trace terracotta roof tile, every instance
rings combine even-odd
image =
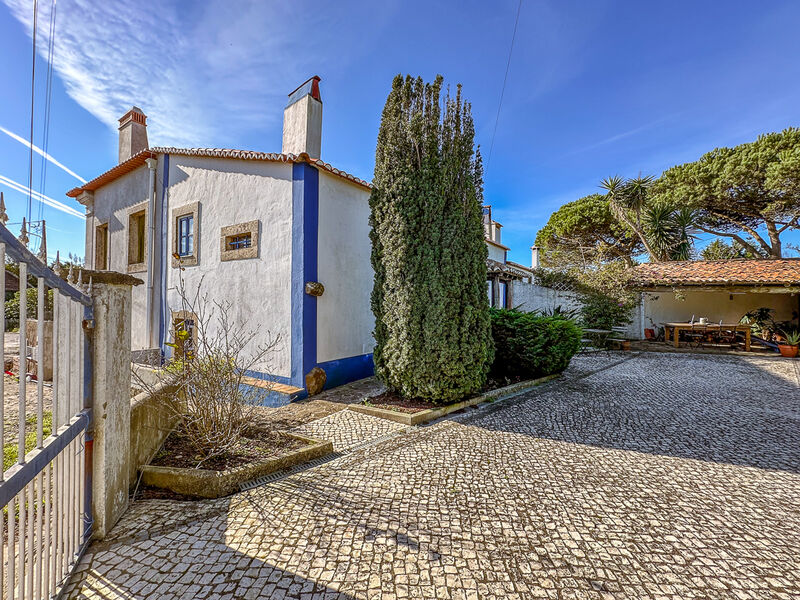
[[[774,285],[789,286],[800,285],[800,259],[734,259],[728,260],[693,261],[675,261],[656,263],[647,263],[637,266],[632,270],[631,283],[638,286],[709,285]]]
[[[501,274],[519,278],[530,277],[531,273],[524,267],[521,269],[509,263],[503,263],[487,258],[486,261],[488,274]]]
[[[367,189],[372,189],[372,184],[342,170],[336,168],[318,158],[312,158],[304,153],[297,155],[293,154],[269,153],[244,150],[211,148],[192,148],[154,147],[138,153],[126,161],[114,167],[80,187],[75,188],[66,193],[68,197],[77,197],[82,191],[94,191],[119,177],[132,171],[145,164],[145,159],[155,157],[159,154],[166,154],[215,158],[223,158],[272,162],[300,163],[305,162],[341,178]]]

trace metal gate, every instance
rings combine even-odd
[[[8,260],[19,265],[20,308],[19,313],[19,382],[4,374],[0,381],[0,422],[4,443],[4,455],[16,453],[16,459],[0,477],[0,528],[2,532],[0,586],[4,599],[38,599],[55,597],[66,582],[91,537],[91,443],[87,437],[91,417],[91,356],[88,331],[93,325],[91,282],[85,289],[82,281],[75,281],[72,266],[66,282],[36,257],[4,225],[0,224],[0,265]],[[37,343],[34,351],[29,348],[26,334],[28,281],[36,280]],[[44,383],[45,350],[45,319],[48,315],[48,290],[52,292],[52,385]],[[0,319],[0,345],[5,346],[5,314]],[[0,279],[0,298],[5,298],[5,272]]]

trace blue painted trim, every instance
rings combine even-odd
[[[292,167],[292,235],[291,290],[291,371],[290,383],[298,387],[305,387],[304,377],[316,364],[317,298],[303,293],[306,281],[317,281],[318,225],[319,203],[319,174],[317,169],[305,163],[295,163]]]
[[[372,353],[362,355],[328,361],[319,364],[318,366],[324,370],[327,376],[325,388],[327,389],[335,387],[360,379],[374,375],[374,365]]]
[[[162,359],[166,354],[167,347],[166,344],[167,310],[168,312],[167,299],[167,252],[168,222],[167,223],[168,213],[169,163],[169,154],[164,154],[162,173],[161,224],[161,250],[159,257],[159,263],[161,279],[161,290],[159,324],[159,346],[161,350]]]
[[[289,377],[282,376],[278,376],[273,374],[257,371],[251,370],[245,370],[245,375],[252,378],[273,381],[277,383],[288,385],[292,385]]]
[[[319,174],[317,170],[303,162],[304,172],[304,250],[303,254],[304,270],[303,289],[305,282],[318,282],[318,232],[319,210]],[[317,297],[303,293],[303,374],[307,374],[317,364]]]

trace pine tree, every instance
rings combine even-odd
[[[478,391],[484,384],[493,355],[486,283],[486,249],[482,221],[482,165],[479,151],[474,147],[474,127],[469,104],[462,100],[460,85],[454,99],[447,92],[442,106],[440,102],[442,79],[439,75],[433,83],[398,75],[394,80],[384,108],[377,143],[373,191],[370,197],[372,257],[375,278],[371,305],[376,318],[374,360],[378,377],[391,389],[405,396],[436,402],[451,402]]]

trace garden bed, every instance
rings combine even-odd
[[[487,391],[477,396],[461,401],[444,405],[435,405],[416,399],[404,399],[389,392],[365,399],[362,404],[350,405],[348,409],[411,426],[419,425],[442,417],[457,411],[486,402],[493,401],[521,393],[560,376],[560,373],[535,379],[513,383]]]
[[[152,463],[141,467],[142,485],[163,489],[182,496],[209,498],[219,498],[239,491],[241,484],[325,455],[333,451],[332,443],[283,432],[267,431],[251,432],[227,454],[202,463],[202,468],[197,468],[198,461],[185,437],[178,430],[170,435]]]
[[[155,466],[159,466],[216,471],[225,471],[252,462],[271,458],[297,450],[307,445],[306,441],[291,437],[277,431],[247,431],[237,444],[231,448],[229,452],[202,462],[191,442],[179,427],[168,436],[163,445],[150,464]]]

